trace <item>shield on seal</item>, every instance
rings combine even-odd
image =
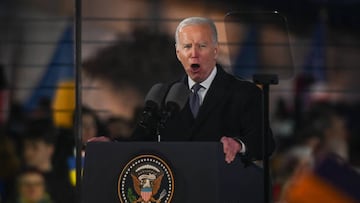
[[[152,188],[150,187],[145,187],[147,188],[142,188],[141,191],[141,195],[142,199],[146,202],[148,202],[152,196]]]

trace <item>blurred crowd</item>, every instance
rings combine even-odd
[[[16,110],[15,114],[22,114],[23,117],[11,118],[7,124],[1,127],[0,146],[0,186],[1,202],[8,203],[44,203],[51,202],[68,203],[75,202],[75,183],[71,174],[74,169],[70,161],[74,161],[75,154],[75,137],[73,128],[67,128],[57,127],[53,121],[51,111],[42,111],[50,108],[42,106],[41,110],[27,114]],[[106,136],[126,140],[131,136],[132,123],[122,118],[117,118],[113,117],[101,122],[94,110],[83,106],[81,117],[82,121],[81,125],[82,129],[82,148],[85,149],[87,140],[97,136]]]
[[[271,168],[273,184],[273,195],[275,202],[295,202],[289,199],[289,195],[294,186],[294,182],[299,184],[299,178],[305,174],[314,173],[319,166],[330,159],[335,161],[338,165],[344,168],[344,171],[338,171],[344,173],[348,169],[354,172],[354,180],[359,179],[360,175],[360,161],[359,157],[360,153],[359,126],[358,127],[360,104],[331,103],[324,101],[314,103],[300,115],[300,119],[296,120],[293,114],[282,101],[279,101],[277,109],[272,118],[272,129],[274,130],[277,141],[277,150],[271,160]],[[311,195],[307,198],[302,199],[298,197],[298,202],[316,202]],[[333,177],[339,178],[343,174],[335,173],[333,168],[329,168]],[[309,193],[308,188],[303,188],[303,195]],[[318,186],[315,190],[322,190]],[[331,194],[324,194],[331,197]],[[324,201],[323,198],[318,201]]]
[[[54,102],[46,98],[40,99],[36,108],[30,111],[26,110],[19,104],[11,104],[6,110],[9,114],[7,119],[1,124],[0,145],[0,203],[68,203],[75,202],[75,182],[74,178],[75,148],[75,111],[65,112],[72,125],[59,125],[55,116],[57,112],[54,108]],[[143,99],[149,87],[157,82],[171,81],[181,75],[182,71],[181,67],[174,56],[173,39],[163,34],[151,33],[144,30],[137,30],[133,33],[134,41],[120,40],[115,44],[100,50],[97,54],[83,62],[83,72],[85,80],[91,81],[90,89],[102,89],[97,93],[100,100],[105,85],[109,91],[110,97],[122,111],[115,112],[106,112],[106,116],[101,116],[104,111],[101,107],[83,105],[81,109],[81,117],[82,149],[86,148],[87,141],[93,137],[105,136],[112,140],[123,141],[129,140],[143,104]],[[156,54],[162,54],[166,60],[157,60]],[[150,69],[154,76],[148,78]],[[102,86],[92,86],[94,81]],[[140,57],[146,62],[141,63]],[[129,56],[127,52],[135,53]],[[88,87],[83,87],[85,92]]]

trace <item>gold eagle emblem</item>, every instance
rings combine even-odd
[[[135,201],[132,203],[143,202],[147,202],[145,203],[151,202],[160,203],[162,196],[161,194],[158,200],[154,199],[154,197],[153,196],[157,194],[160,188],[162,179],[164,175],[163,173],[156,178],[154,174],[150,174],[139,176],[141,177],[136,177],[135,175],[131,174],[133,182],[134,189],[136,192],[140,197]]]

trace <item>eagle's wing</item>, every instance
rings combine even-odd
[[[160,189],[162,179],[164,175],[163,173],[162,175],[161,175],[154,180],[153,185],[152,193],[153,195],[157,194],[159,189]]]
[[[131,174],[133,182],[134,188],[136,192],[140,197],[141,195],[141,185],[140,181],[135,175]]]

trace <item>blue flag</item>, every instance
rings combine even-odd
[[[259,45],[258,41],[259,39],[259,35],[257,27],[253,25],[249,25],[248,31],[244,40],[240,47],[241,49],[238,55],[235,60],[235,64],[234,69],[233,71],[235,75],[244,78],[252,78],[253,74],[255,74],[258,70],[258,68],[260,64],[259,49]]]
[[[307,58],[305,58],[304,68],[304,72],[307,74],[312,76],[315,81],[313,82],[322,82],[326,80],[326,51],[325,42],[326,26],[324,22],[320,20],[320,21],[317,25],[313,33],[313,35],[310,50],[308,53]]]
[[[74,70],[74,61],[73,38],[73,24],[69,24],[65,29],[55,49],[53,56],[48,65],[47,69],[41,79],[24,105],[25,109],[29,111],[33,110],[38,104],[40,100],[44,98],[48,99],[52,99],[59,83],[63,81],[69,80],[74,78],[75,71]]]

